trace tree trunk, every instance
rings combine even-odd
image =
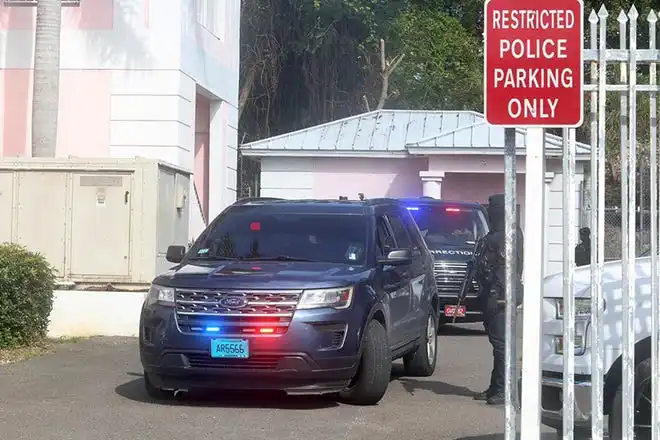
[[[239,97],[238,108],[238,121],[240,121],[242,115],[246,104],[251,94],[252,90],[256,77],[258,65],[256,61],[249,69],[243,85],[240,91]]]
[[[32,157],[55,157],[56,149],[58,121],[60,57],[61,11],[61,0],[38,0],[37,5],[35,35],[32,115],[31,133],[32,137]]]

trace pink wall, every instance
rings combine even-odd
[[[208,222],[209,208],[209,202],[208,198],[209,190],[209,159],[210,105],[210,101],[198,93],[196,97],[195,122],[195,139],[194,162],[194,181],[195,185],[206,221]]]
[[[81,1],[79,7],[62,7],[62,27],[65,29],[78,29],[95,30],[112,29],[114,20],[114,0],[95,0],[91,1]],[[36,9],[32,7],[4,7],[0,1],[0,30],[29,30],[34,29],[35,15]]]
[[[445,177],[442,184],[442,199],[468,201],[483,203],[488,203],[488,196],[495,194],[504,194],[504,175],[495,173],[482,173],[476,174],[446,173]],[[517,174],[516,194],[521,214],[521,223],[522,225],[524,217],[521,212],[524,212],[525,192],[525,174]]]
[[[356,198],[358,193],[362,192],[367,197],[409,197],[422,195],[422,186],[418,171],[427,169],[427,162],[426,158],[418,159],[387,159],[367,158],[363,159],[345,158],[322,158],[314,161],[314,183],[313,192],[315,197],[324,198],[336,198],[341,195],[349,197],[349,199]]]
[[[62,70],[60,76],[60,105],[58,119],[58,127],[57,156],[107,157],[110,140],[110,117],[111,71],[95,70]],[[32,96],[32,70],[25,69],[0,70],[0,138],[2,145],[0,156],[11,157],[30,155],[31,108]]]

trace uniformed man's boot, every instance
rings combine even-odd
[[[491,393],[490,390],[486,390],[475,394],[473,397],[474,400],[481,401],[487,401]]]
[[[497,394],[492,395],[487,398],[486,403],[489,405],[503,405],[505,402],[505,398],[504,393],[495,393]]]

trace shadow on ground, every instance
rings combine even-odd
[[[448,324],[442,325],[438,327],[438,336],[482,336],[486,335],[483,325],[479,323],[480,324],[470,324],[470,327],[464,326],[454,325]]]
[[[406,377],[405,374],[403,365],[399,363],[396,363],[392,366],[391,381],[398,381],[410,395],[415,395],[415,392],[420,390],[432,392],[437,395],[450,395],[466,397],[472,397],[476,391],[460,386],[453,385],[445,382],[432,380],[422,380]]]
[[[335,399],[329,396],[288,396],[284,393],[272,392],[223,391],[217,392],[195,392],[187,393],[175,399],[163,400],[154,400],[147,395],[141,373],[128,373],[133,379],[116,387],[114,392],[123,398],[137,402],[171,406],[196,406],[226,408],[260,408],[291,410],[314,410],[339,406]]]

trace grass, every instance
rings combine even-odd
[[[25,360],[37,356],[52,352],[54,348],[58,345],[66,343],[75,343],[85,338],[81,338],[64,337],[60,338],[49,338],[30,346],[26,346],[7,349],[0,349],[0,366]]]

